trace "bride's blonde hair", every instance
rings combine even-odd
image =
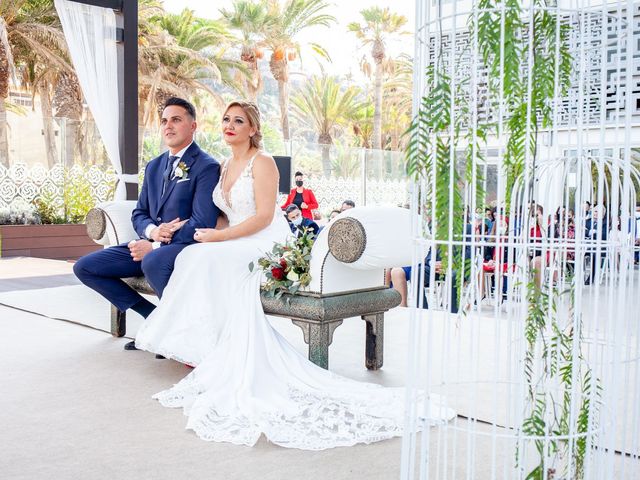
[[[242,108],[248,119],[250,124],[256,131],[254,135],[250,137],[250,143],[251,147],[260,148],[262,138],[260,118],[260,112],[256,104],[252,102],[242,101],[234,101],[227,105],[223,117],[226,115],[229,109],[235,106]]]

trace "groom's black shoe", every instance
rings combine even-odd
[[[130,341],[124,345],[124,350],[138,350],[135,345],[135,341]]]
[[[166,357],[165,357],[160,354],[156,354],[155,357],[157,359],[166,359]]]

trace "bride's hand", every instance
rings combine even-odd
[[[210,228],[200,228],[196,230],[194,236],[194,240],[201,242],[218,242],[224,240],[224,235],[223,231]]]

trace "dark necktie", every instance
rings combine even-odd
[[[169,156],[165,170],[163,174],[163,185],[162,194],[164,194],[169,183],[171,178],[171,175],[174,169],[174,164],[175,160],[179,158],[178,156]]]

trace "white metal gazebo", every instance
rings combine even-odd
[[[416,2],[416,52],[414,78],[414,119],[407,159],[414,181],[412,208],[417,220],[414,226],[413,299],[409,379],[412,388],[443,396],[459,415],[451,422],[415,433],[421,425],[414,419],[418,405],[408,401],[407,432],[403,440],[402,478],[469,479],[587,479],[636,478],[640,477],[639,316],[634,304],[640,293],[639,271],[634,266],[635,210],[640,184],[635,149],[640,147],[640,76],[635,60],[639,55],[637,43],[638,5],[628,2],[550,2],[506,1],[444,2]],[[495,218],[489,228],[481,216],[490,199],[495,205]],[[487,173],[493,164],[496,190],[488,192]]]

